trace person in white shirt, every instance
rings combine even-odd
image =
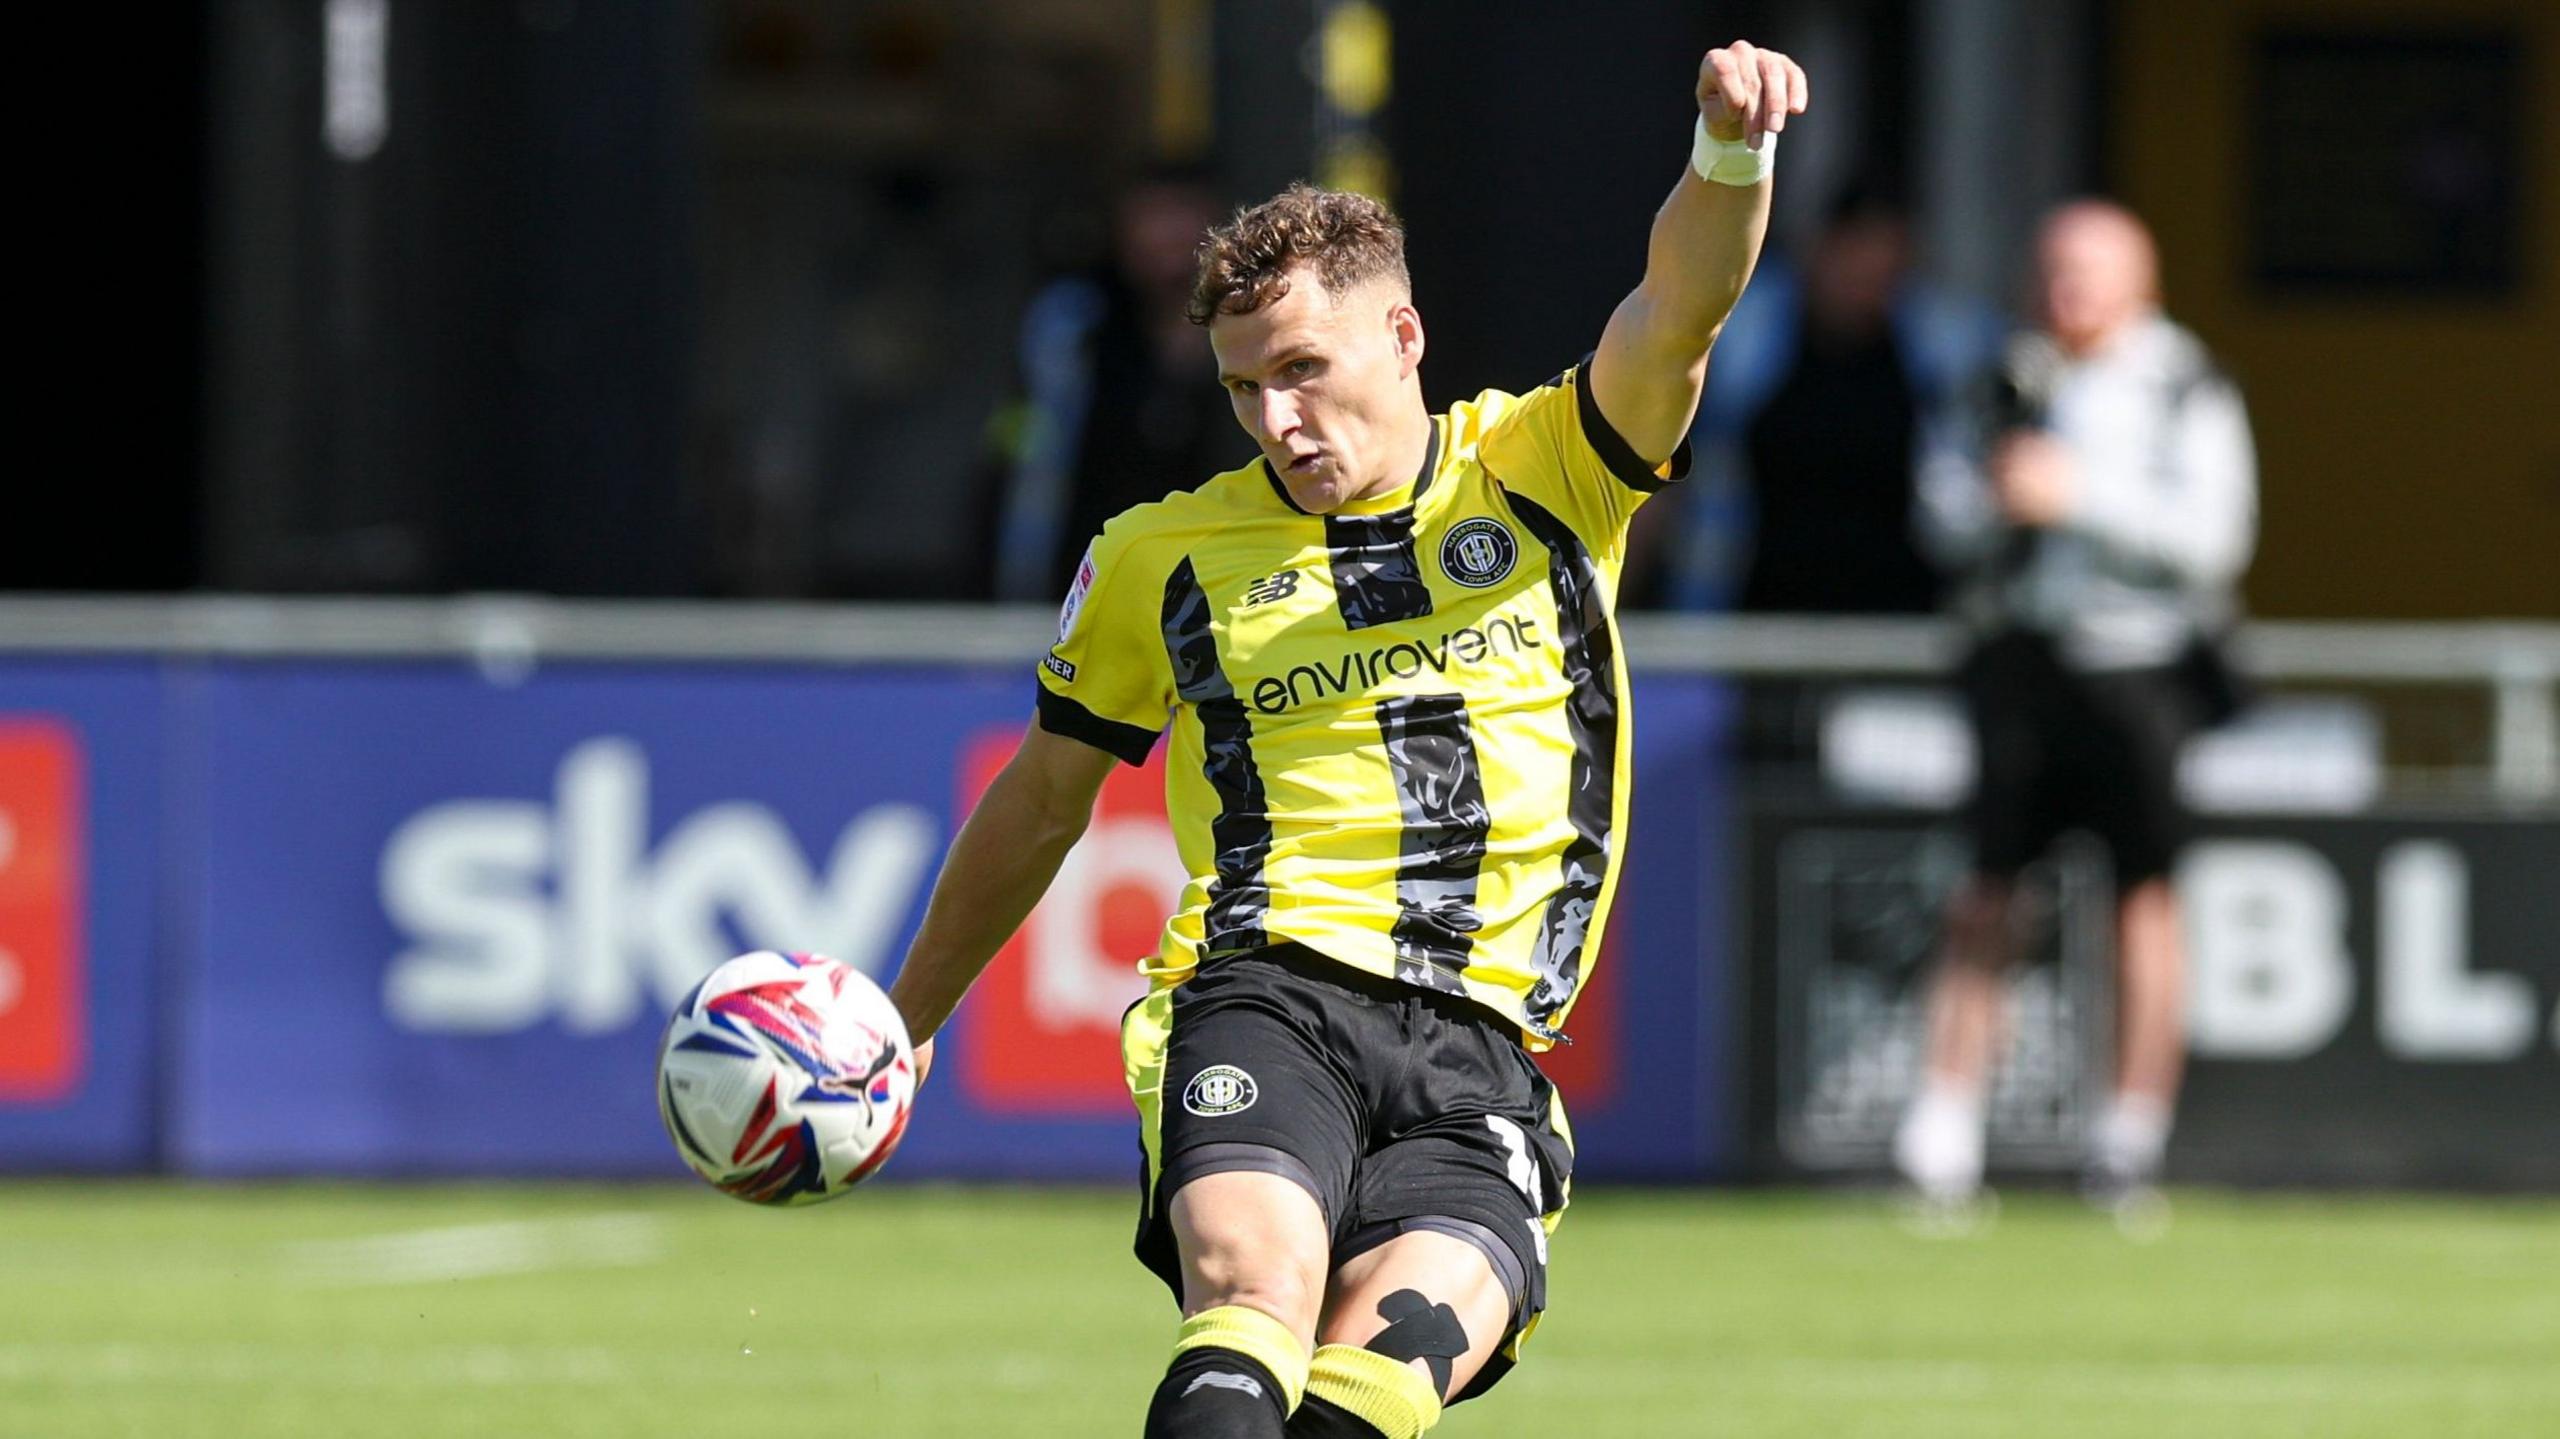
[[[1976,637],[1964,676],[1981,758],[1974,808],[1975,872],[1950,905],[1943,958],[1932,981],[1927,1073],[1895,1139],[1896,1166],[1931,1201],[1964,1202],[1980,1188],[1985,1094],[2014,946],[2012,903],[2018,874],[2067,829],[2092,830],[2106,846],[2117,882],[2118,1028],[2114,1092],[2094,1127],[2087,1174],[2090,1197],[2112,1208],[2145,1198],[2161,1166],[2184,1064],[2184,952],[2170,871],[2187,826],[2174,783],[2178,749],[2198,727],[2228,717],[2232,692],[2214,644],[2256,539],[2255,457],[2241,397],[2195,337],[2160,312],[2154,240],[2138,218],[2114,203],[2081,200],[2047,217],[2037,242],[2039,329],[2016,337],[1975,432],[1927,461],[1920,480],[1918,524],[1925,547],[1957,578],[1956,608]]]

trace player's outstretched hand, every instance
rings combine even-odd
[[[1787,55],[1739,40],[1708,52],[1702,62],[1697,86],[1698,104],[1710,135],[1723,142],[1745,141],[1753,150],[1761,147],[1765,136],[1783,131],[1788,116],[1806,112],[1809,86],[1803,69]]]

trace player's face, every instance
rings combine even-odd
[[[1251,314],[1217,316],[1210,325],[1211,343],[1238,423],[1252,436],[1298,508],[1313,513],[1329,513],[1347,502],[1390,489],[1412,476],[1396,472],[1401,453],[1395,442],[1410,429],[1420,401],[1415,375],[1424,345],[1419,316],[1397,285],[1381,281],[1331,295],[1311,270],[1297,268],[1287,294]]]

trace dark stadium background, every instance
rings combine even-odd
[[[159,7],[147,34],[112,37],[125,74],[116,165],[78,177],[79,205],[49,232],[68,286],[115,316],[63,337],[90,360],[40,388],[150,453],[118,474],[130,507],[73,487],[63,545],[33,546],[8,577],[13,589],[445,592],[468,587],[610,594],[774,593],[773,581],[724,569],[684,507],[721,483],[714,399],[746,361],[719,339],[749,225],[775,225],[758,180],[860,194],[986,234],[924,270],[932,311],[989,354],[1039,271],[1088,248],[1110,188],[1157,157],[1204,161],[1234,201],[1311,170],[1319,120],[1300,59],[1318,7],[1283,4],[631,4],[396,7],[388,66],[401,137],[357,175],[333,167],[308,122],[318,101],[319,7],[247,1]],[[2548,8],[2502,0],[2018,5],[1842,0],[1820,5],[1394,6],[1394,91],[1374,125],[1393,160],[1442,388],[1534,381],[1586,349],[1635,260],[1695,55],[1727,32],[1771,35],[1833,65],[1822,129],[1780,204],[1784,243],[1854,171],[1900,181],[1932,231],[1967,237],[1935,262],[1998,301],[2036,210],[2072,192],[2116,193],[2161,229],[2171,301],[2245,380],[2261,433],[2270,524],[2249,597],[2269,617],[2448,618],[2552,613],[2555,421],[2531,381],[2551,360],[2550,111],[2530,101],[2550,64]],[[2270,110],[2267,67],[2308,42],[2435,47],[2392,85],[2352,88],[2335,124]],[[2479,173],[2456,194],[2410,197],[2331,144],[2337,127],[2384,133],[2451,115]],[[2406,223],[2409,204],[2437,222],[2361,280],[2270,276],[2259,258],[2271,237]],[[904,600],[948,586],[952,538],[908,535],[928,573],[819,555],[787,592]],[[841,264],[882,212],[835,198],[805,206],[795,243],[845,302],[864,282]],[[1158,36],[1188,15],[1206,24],[1198,122],[1151,113]],[[1951,83],[1927,68],[1947,36],[1988,38],[1989,58]],[[1970,152],[1940,153],[1950,92],[1980,107]],[[507,537],[474,533],[483,494],[518,506]],[[1948,170],[1974,175],[1961,215],[1931,215]],[[927,482],[867,474],[839,502]],[[2461,230],[2477,263],[2431,264]],[[2341,183],[2282,187],[2268,167]],[[2324,74],[2370,79],[2348,56]]]

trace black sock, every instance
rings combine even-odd
[[[1174,1359],[1153,1398],[1143,1432],[1146,1439],[1285,1439],[1288,1410],[1284,1390],[1264,1365],[1237,1352],[1213,1346],[1201,1346],[1183,1352]]]
[[[1356,1415],[1321,1397],[1309,1393],[1290,1417],[1285,1431],[1286,1439],[1380,1439],[1381,1431]]]

